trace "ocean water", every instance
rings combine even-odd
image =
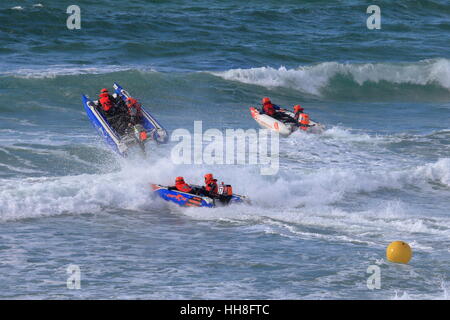
[[[9,299],[360,299],[448,299],[450,269],[450,3],[444,0],[376,1],[381,9],[381,30],[367,30],[367,4],[359,1],[203,1],[76,1],[81,9],[81,30],[66,29],[67,8],[73,1],[13,0],[0,3],[0,298]],[[81,93],[94,97],[100,88],[111,87],[116,80],[140,100],[170,132],[178,128],[192,129],[194,121],[202,119],[204,128],[257,128],[247,109],[266,95],[280,105],[302,104],[313,118],[326,125],[326,131],[318,136],[299,132],[280,140],[280,170],[275,176],[262,176],[257,165],[175,165],[169,156],[175,143],[151,147],[148,156],[122,159],[105,147],[88,121],[81,103]],[[152,197],[149,182],[168,184],[180,174],[189,182],[200,183],[205,172],[211,172],[251,198],[252,204],[213,209],[179,208]],[[413,249],[413,258],[407,266],[386,262],[385,247],[393,240],[407,241]],[[81,272],[81,289],[71,290],[66,287],[68,265],[78,265]],[[380,266],[381,289],[368,290],[366,269],[373,264]]]

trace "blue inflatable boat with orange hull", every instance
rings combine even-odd
[[[194,193],[187,193],[179,191],[172,187],[164,186],[156,184],[151,184],[151,187],[154,193],[163,199],[183,207],[207,207],[211,208],[219,206],[224,206],[236,203],[248,203],[250,202],[247,197],[241,195],[233,194],[231,191],[231,186],[227,185],[223,185],[219,186],[219,190],[217,195],[213,197],[205,195],[202,187],[190,185],[194,191]]]

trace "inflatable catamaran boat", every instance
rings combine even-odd
[[[107,144],[116,152],[122,156],[126,156],[130,148],[134,146],[139,146],[144,153],[145,151],[145,145],[148,141],[152,140],[158,143],[166,143],[168,140],[168,136],[167,132],[151,114],[141,105],[142,117],[141,123],[135,124],[124,133],[120,134],[112,127],[107,118],[102,111],[98,100],[92,100],[86,95],[82,95],[82,99],[84,107],[90,121],[104,139]],[[113,86],[115,91],[113,95],[112,95],[114,99],[122,99],[124,103],[131,95],[115,82]]]

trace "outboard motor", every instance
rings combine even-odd
[[[218,186],[218,194],[220,195],[227,196],[231,196],[233,194],[232,190],[232,186],[230,185],[225,185],[222,181],[221,185]]]
[[[133,126],[133,131],[134,137],[138,143],[142,151],[145,153],[145,148],[144,143],[147,139],[148,138],[147,133],[144,127],[140,124],[137,124]]]
[[[138,142],[142,142],[143,143],[146,139],[147,141],[147,133],[144,127],[140,124],[137,124],[133,126],[133,130],[134,134],[135,137]]]
[[[233,194],[232,187],[231,185],[226,185],[222,182],[218,187],[218,192],[217,192],[219,200],[220,201],[223,203],[227,204],[231,199]]]

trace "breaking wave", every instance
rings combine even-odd
[[[270,89],[282,87],[297,90],[303,93],[319,96],[335,96],[339,94],[343,95],[349,90],[365,89],[362,93],[369,97],[374,94],[374,90],[378,92],[384,90],[391,94],[394,89],[404,92],[418,88],[423,90],[419,92],[424,94],[426,89],[436,91],[448,98],[450,94],[450,59],[438,58],[440,59],[429,59],[411,63],[351,63],[325,62],[313,65],[299,67],[295,69],[288,69],[282,66],[277,69],[272,67],[264,67],[245,69],[233,69],[222,72],[213,72],[213,74],[227,80],[237,81],[243,83],[262,86]],[[392,88],[393,84],[397,88]]]
[[[381,62],[377,63],[349,63],[327,62],[290,69],[282,66],[277,69],[272,67],[258,67],[246,69],[233,69],[217,72],[206,71],[196,72],[155,70],[152,66],[112,65],[105,66],[97,65],[55,65],[48,67],[34,67],[30,68],[16,67],[0,70],[0,76],[27,79],[41,79],[54,78],[62,76],[81,77],[90,74],[102,74],[112,78],[117,78],[117,72],[122,72],[122,77],[128,77],[133,78],[137,72],[145,77],[157,76],[159,80],[169,78],[174,74],[177,79],[190,83],[194,80],[215,81],[219,87],[222,81],[232,81],[238,83],[262,86],[270,90],[281,89],[295,90],[303,95],[337,101],[345,100],[360,101],[440,101],[447,102],[450,98],[450,59],[438,58],[406,63]]]

